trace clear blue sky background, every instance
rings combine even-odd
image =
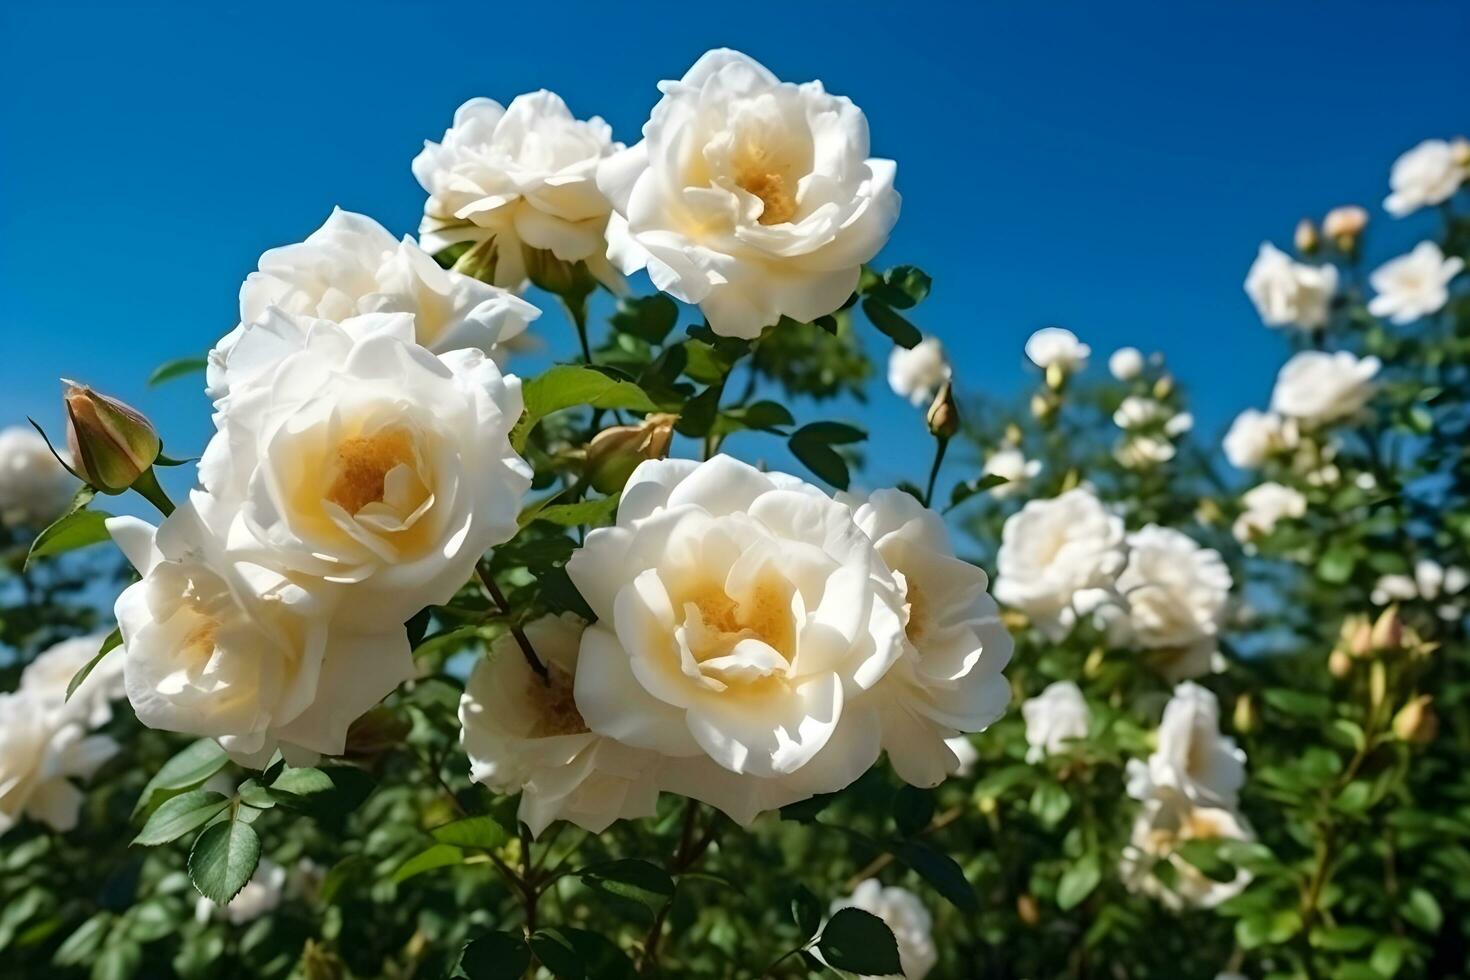
[[[206,403],[194,378],[150,391],[142,382],[158,362],[203,351],[235,321],[237,286],[264,248],[301,239],[337,205],[373,215],[398,234],[415,231],[423,197],[408,168],[424,137],[438,138],[463,99],[553,88],[581,115],[602,114],[622,141],[635,142],[661,78],[677,77],[707,47],[739,46],[791,81],[819,78],[867,110],[876,154],[898,159],[904,214],[881,262],[915,262],[935,276],[936,288],[917,320],[952,349],[964,391],[1010,395],[1028,384],[1021,347],[1031,330],[1054,322],[1072,327],[1100,356],[1125,343],[1163,352],[1193,393],[1203,432],[1215,433],[1243,406],[1264,401],[1283,345],[1258,323],[1239,285],[1261,239],[1288,240],[1297,217],[1350,201],[1378,207],[1392,159],[1418,140],[1470,129],[1470,5],[1451,2],[850,4],[306,3],[98,5],[2,0],[0,33],[0,425],[34,416],[58,426],[57,376],[77,377],[126,398],[160,419],[174,454],[197,453],[208,430]],[[923,422],[878,381],[860,418],[875,430],[874,483],[919,475]],[[1394,222],[1376,210],[1372,255],[1382,259],[1409,247],[1433,216]],[[542,322],[554,353],[569,353],[569,329],[550,313]],[[761,456],[769,447],[746,442],[735,450]]]

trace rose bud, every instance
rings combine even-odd
[[[67,419],[67,439],[75,470],[87,483],[100,492],[116,495],[127,490],[144,474],[150,471],[161,450],[161,441],[154,427],[143,415],[124,403],[96,392],[89,387],[65,381],[64,403]]]
[[[1403,646],[1404,626],[1398,607],[1395,603],[1384,609],[1371,629],[1371,645],[1375,650],[1383,652],[1396,652]]]
[[[1426,744],[1434,739],[1438,732],[1439,720],[1432,706],[1432,698],[1428,695],[1420,695],[1407,702],[1395,715],[1392,725],[1394,734],[1401,740],[1417,744]]]
[[[929,430],[937,439],[948,440],[958,432],[960,424],[959,411],[953,395],[951,382],[945,381],[928,411],[926,419]]]
[[[609,494],[621,490],[634,469],[643,461],[664,458],[668,453],[677,416],[666,412],[647,415],[640,424],[610,427],[598,433],[588,445],[586,472],[593,487],[601,493]]]
[[[1367,210],[1355,205],[1336,207],[1327,213],[1322,224],[1322,233],[1342,252],[1352,252],[1368,222],[1369,216]]]
[[[1314,223],[1308,218],[1302,218],[1295,231],[1294,241],[1297,251],[1305,255],[1310,255],[1316,251],[1320,243],[1320,236]]]

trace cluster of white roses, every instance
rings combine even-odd
[[[1010,692],[1002,672],[1012,649],[981,570],[955,557],[942,519],[903,491],[836,500],[790,475],[762,472],[724,455],[702,463],[665,459],[642,463],[624,488],[615,526],[593,530],[568,562],[568,573],[598,618],[591,626],[565,616],[532,624],[525,637],[548,669],[542,677],[505,637],[471,676],[461,708],[465,744],[476,778],[504,791],[523,790],[521,818],[536,833],[558,816],[597,831],[617,819],[650,815],[660,790],[709,802],[743,824],[762,812],[848,785],[886,752],[901,777],[915,785],[934,786],[962,764],[948,739],[985,728],[1002,714]]]
[[[1179,846],[1190,840],[1253,840],[1252,829],[1238,810],[1240,788],[1244,785],[1246,756],[1233,739],[1220,733],[1217,696],[1191,681],[1180,684],[1167,704],[1157,734],[1156,750],[1145,760],[1131,759],[1127,767],[1127,793],[1142,804],[1120,866],[1123,881],[1129,888],[1154,896],[1170,908],[1212,907],[1241,892],[1251,880],[1248,872],[1240,869],[1231,881],[1215,881],[1177,853]],[[1173,871],[1169,884],[1155,872],[1157,862],[1168,862]]]
[[[77,487],[77,482],[64,468],[39,434],[30,428],[11,426],[0,431],[0,524],[31,529],[43,527],[63,512]]]
[[[1435,612],[1445,621],[1454,622],[1464,618],[1466,593],[1470,586],[1470,572],[1459,566],[1446,567],[1429,558],[1421,558],[1414,563],[1411,574],[1392,573],[1383,575],[1377,580],[1369,598],[1376,606],[1386,606],[1392,603],[1419,600],[1435,604]]]
[[[50,648],[25,667],[17,691],[0,694],[0,835],[12,828],[24,815],[62,832],[75,828],[84,796],[75,781],[86,780],[118,752],[118,745],[111,736],[95,733],[112,719],[112,701],[122,696],[121,666],[104,658],[67,699],[67,689],[75,675],[95,658],[104,639],[97,635],[67,639]]]
[[[1084,617],[1092,616],[1114,645],[1148,651],[1151,661],[1166,677],[1178,680],[1210,672],[1218,651],[1218,634],[1227,610],[1232,578],[1219,552],[1203,547],[1178,530],[1151,525],[1126,533],[1121,517],[1111,511],[1084,485],[1053,498],[1032,500],[1005,521],[997,563],[996,599],[1021,612],[1049,639],[1060,640]]]

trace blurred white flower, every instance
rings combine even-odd
[[[605,260],[605,234],[611,206],[596,184],[598,163],[622,146],[612,140],[611,128],[599,117],[578,121],[558,95],[543,90],[517,96],[507,108],[488,98],[470,99],[457,110],[451,127],[437,144],[428,140],[412,165],[414,176],[429,195],[420,229],[424,249],[433,255],[454,244],[469,241],[486,250],[495,285],[518,290],[528,277],[524,248],[548,251],[561,261],[586,261],[591,272],[610,282],[614,278]]]
[[[1127,766],[1127,792],[1132,798],[1147,801],[1171,791],[1199,806],[1235,808],[1245,779],[1246,755],[1233,740],[1219,731],[1219,701],[1213,693],[1190,680],[1177,686],[1165,709],[1157,734],[1157,747],[1147,760],[1130,759]]]
[[[897,942],[904,980],[918,980],[928,974],[939,959],[932,933],[932,918],[918,897],[905,889],[894,886],[884,887],[876,878],[868,878],[859,883],[851,896],[833,901],[829,912],[834,913],[844,908],[855,907],[879,917],[888,926]]]
[[[213,917],[220,917],[235,926],[245,925],[276,910],[282,902],[288,871],[268,858],[261,858],[251,878],[228,904],[221,908],[208,898],[201,896],[196,900],[195,911],[196,920],[202,923]]]
[[[121,657],[126,693],[140,721],[151,728],[215,738],[240,764],[262,768],[278,747],[292,764],[311,764],[319,754],[341,755],[349,725],[414,672],[414,664],[403,626],[369,633],[350,620],[342,627],[332,627],[340,586],[276,573],[254,564],[227,559],[219,527],[229,513],[211,518],[212,499],[197,491],[156,529],[131,516],[108,519],[107,530],[143,578],[123,591],[114,606],[125,647],[108,657]]]
[[[471,778],[502,794],[521,794],[518,818],[537,836],[554,820],[563,819],[598,834],[616,820],[653,816],[659,792],[653,769],[658,757],[591,732],[583,721],[573,696],[580,642],[586,624],[569,614],[539,619],[527,625],[523,631],[548,674],[544,680],[531,668],[514,636],[504,632],[472,671],[460,703],[461,743],[471,762]]]
[[[1180,795],[1168,792],[1147,801],[1135,821],[1129,845],[1125,847],[1119,871],[1128,890],[1154,897],[1170,909],[1179,910],[1186,907],[1212,908],[1242,892],[1250,882],[1252,875],[1242,868],[1231,881],[1219,882],[1211,879],[1177,852],[1180,845],[1191,840],[1254,840],[1254,835],[1243,819],[1230,809],[1195,806]],[[1169,885],[1155,871],[1155,864],[1167,861],[1172,871]]]
[[[1296,354],[1280,369],[1271,398],[1271,410],[1307,425],[1322,425],[1345,419],[1361,410],[1374,393],[1373,380],[1381,365],[1379,358],[1371,356],[1360,358],[1347,351],[1330,352],[1307,350]]]
[[[1028,481],[1041,472],[1042,464],[1040,460],[1027,460],[1020,448],[1006,446],[986,456],[982,471],[984,475],[1000,477],[1007,481],[990,488],[989,493],[1000,500],[1023,491]]]
[[[715,334],[753,339],[784,315],[808,322],[840,308],[857,286],[861,267],[882,248],[899,214],[900,198],[893,186],[896,168],[892,161],[870,158],[867,119],[849,99],[828,94],[820,82],[785,84],[754,60],[733,50],[717,49],[704,54],[680,80],[660,83],[661,98],[643,129],[644,141],[609,158],[598,170],[598,184],[616,208],[608,229],[609,256],[626,274],[646,267],[656,287],[682,301],[699,305]]]
[[[903,597],[898,583],[846,506],[791,475],[761,472],[726,455],[700,463],[677,459],[642,462],[621,494],[616,526],[594,529],[567,563],[568,574],[599,619],[582,638],[574,688],[575,704],[590,731],[663,755],[662,788],[712,804],[743,824],[765,810],[846,786],[877,760],[882,733],[863,699],[905,652]]]
[[[353,585],[343,592],[343,614],[360,630],[396,627],[427,605],[448,602],[486,550],[514,534],[520,502],[530,483],[531,470],[509,445],[508,433],[522,412],[519,378],[504,375],[480,350],[460,350],[436,356],[413,342],[413,318],[406,314],[372,314],[336,322],[289,316],[274,308],[242,331],[227,365],[272,365],[241,380],[229,379],[230,395],[215,416],[220,429],[206,448],[199,466],[201,482],[219,507],[235,510],[223,524],[230,560],[255,563],[288,574]]]
[[[1173,460],[1178,450],[1168,439],[1153,435],[1143,434],[1133,434],[1124,438],[1115,449],[1114,456],[1123,467],[1131,469],[1143,469]]]
[[[0,431],[0,522],[36,529],[48,524],[66,509],[79,484],[60,464],[42,437],[29,427],[11,426]]]
[[[1052,499],[1032,500],[1005,521],[997,562],[997,578],[993,593],[999,601],[1026,613],[1041,632],[1053,641],[1062,639],[1076,623],[1078,613],[1073,602],[1078,594],[1092,589],[1109,589],[1125,563],[1123,519],[1109,512],[1090,490],[1079,487]]]
[[[1232,533],[1239,542],[1246,543],[1259,536],[1269,535],[1280,520],[1300,518],[1305,514],[1307,507],[1306,497],[1295,489],[1275,482],[1264,482],[1246,492],[1242,498],[1244,509],[1233,525]]]
[[[265,317],[269,308],[338,322],[366,313],[413,313],[416,342],[437,352],[472,347],[487,351],[522,333],[541,311],[511,292],[443,268],[406,236],[400,243],[372,218],[338,209],[303,242],[271,249],[260,256],[259,269],[248,276],[240,291],[240,324],[210,354],[208,393],[217,400],[226,394],[225,363],[245,326]]]
[[[1255,469],[1261,467],[1271,455],[1295,449],[1299,441],[1297,423],[1274,412],[1264,412],[1251,408],[1243,411],[1235,418],[1223,441],[1224,452],[1230,464],[1241,469]]]
[[[946,748],[949,738],[982,730],[1001,717],[1009,701],[1010,687],[1002,672],[1013,652],[1013,640],[1001,622],[998,607],[987,591],[987,575],[976,566],[956,557],[944,519],[904,491],[885,488],[862,500],[847,496],[839,498],[855,507],[853,517],[902,586],[905,611],[905,651],[886,676],[863,697],[879,714],[884,748],[899,777],[914,785],[937,786],[961,761]]]
[[[1073,681],[1058,681],[1050,684],[1038,695],[1022,703],[1022,712],[1025,723],[1025,737],[1028,744],[1027,761],[1034,763],[1047,756],[1065,753],[1071,746],[1073,740],[1086,738],[1089,733],[1092,717],[1090,709],[1079,687]]]
[[[1117,350],[1109,357],[1108,366],[1111,376],[1120,381],[1129,381],[1134,379],[1142,373],[1144,366],[1144,359],[1142,354],[1136,347],[1124,347]]]
[[[949,379],[951,370],[942,345],[936,337],[927,337],[910,350],[895,345],[889,357],[888,368],[888,383],[894,392],[917,406],[930,403],[943,382]]]
[[[1424,241],[1409,253],[1387,262],[1372,273],[1370,282],[1377,295],[1368,303],[1368,310],[1375,316],[1386,317],[1396,324],[1406,324],[1438,312],[1449,300],[1448,283],[1464,270],[1464,260],[1457,256],[1445,257],[1436,242]]]
[[[1451,142],[1438,139],[1429,139],[1423,141],[1399,157],[1392,166],[1389,179],[1391,192],[1384,202],[1385,210],[1397,217],[1402,217],[1426,206],[1437,205],[1449,199],[1470,175],[1470,168]]]
[[[75,675],[96,657],[105,638],[102,633],[62,640],[36,657],[22,672],[19,690],[50,710],[95,729],[112,719],[112,702],[124,696],[122,652],[114,651],[102,659],[68,700],[66,692]]]
[[[26,816],[62,833],[75,828],[84,795],[72,780],[87,780],[120,749],[112,737],[87,734],[82,724],[55,711],[53,706],[24,692],[0,693],[0,835],[8,831]]]
[[[1418,589],[1414,578],[1410,575],[1393,573],[1380,576],[1370,594],[1370,599],[1375,605],[1384,606],[1396,601],[1406,601],[1418,598]]]
[[[1127,536],[1128,560],[1115,585],[1124,615],[1113,620],[1115,642],[1133,645],[1162,654],[1161,670],[1174,681],[1207,673],[1217,649],[1218,632],[1224,618],[1233,578],[1218,552],[1202,547],[1181,531],[1151,524]]]
[[[1085,368],[1091,349],[1087,344],[1081,343],[1072,331],[1058,327],[1047,327],[1035,331],[1026,342],[1025,353],[1032,363],[1044,370],[1055,367],[1066,373],[1076,372]]]
[[[1419,559],[1414,563],[1412,575],[1402,574],[1384,574],[1377,580],[1370,596],[1371,601],[1376,605],[1382,606],[1390,603],[1422,599],[1429,601],[1460,594],[1470,585],[1470,572],[1457,566],[1446,568],[1432,559]]]
[[[1330,302],[1338,286],[1338,270],[1332,265],[1314,266],[1294,261],[1288,255],[1267,242],[1262,244],[1245,280],[1245,290],[1256,307],[1263,322],[1269,326],[1293,326],[1303,329],[1314,329],[1325,325],[1328,319]]]
[[[1322,232],[1326,237],[1335,241],[1351,241],[1363,232],[1369,220],[1368,212],[1364,208],[1355,205],[1346,205],[1332,208],[1323,219]]]

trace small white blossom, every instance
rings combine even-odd
[[[1382,365],[1376,356],[1360,358],[1347,351],[1330,352],[1307,350],[1296,354],[1281,368],[1272,394],[1271,408],[1282,415],[1296,419],[1304,425],[1325,425],[1354,415],[1362,409],[1374,393],[1373,379]]]
[[[932,918],[918,897],[905,889],[895,886],[885,887],[876,879],[870,878],[861,882],[850,897],[833,901],[830,911],[834,914],[842,908],[855,907],[876,915],[888,926],[897,942],[904,980],[918,980],[928,974],[937,962],[939,955],[932,936]],[[858,980],[872,980],[861,976]]]
[[[267,858],[261,858],[251,878],[231,901],[222,908],[206,897],[200,896],[195,904],[195,915],[197,922],[206,922],[212,917],[220,917],[236,927],[247,924],[276,910],[282,902],[288,874],[286,869]]]
[[[916,405],[927,405],[950,376],[951,371],[943,346],[937,338],[929,337],[910,349],[895,345],[890,355],[888,365],[888,381],[892,391]]]
[[[1193,805],[1179,794],[1167,792],[1147,801],[1135,821],[1129,845],[1125,847],[1119,871],[1128,890],[1154,897],[1169,909],[1179,910],[1186,907],[1212,908],[1242,892],[1251,881],[1252,875],[1242,868],[1231,881],[1219,882],[1211,879],[1177,852],[1180,845],[1191,840],[1252,840],[1255,836],[1242,817],[1226,808]],[[1155,873],[1155,864],[1166,861],[1173,869],[1171,886]]]
[[[1236,417],[1223,441],[1224,452],[1230,464],[1240,469],[1256,469],[1263,465],[1271,455],[1294,449],[1300,440],[1297,423],[1274,412],[1263,412],[1256,409],[1246,409]]]
[[[1384,201],[1384,209],[1396,217],[1402,217],[1426,206],[1437,205],[1449,199],[1470,174],[1470,167],[1451,141],[1428,139],[1402,154],[1392,166],[1389,182],[1392,191]]]
[[[1054,366],[1068,374],[1085,368],[1091,349],[1087,344],[1081,343],[1072,331],[1058,327],[1047,327],[1036,331],[1028,340],[1025,346],[1026,355],[1037,367],[1046,370]]]
[[[1372,273],[1370,282],[1377,295],[1368,303],[1368,310],[1375,316],[1386,317],[1396,324],[1406,324],[1438,312],[1449,300],[1448,283],[1464,270],[1464,260],[1457,256],[1446,257],[1436,243],[1427,241],[1419,244],[1409,253],[1389,261]]]
[[[84,793],[73,782],[87,780],[120,749],[116,741],[105,735],[87,735],[83,724],[55,710],[53,706],[25,692],[0,693],[0,836],[26,816],[63,833],[76,827]]]
[[[1025,736],[1028,744],[1027,761],[1034,763],[1047,756],[1066,752],[1074,740],[1087,738],[1092,718],[1090,709],[1079,687],[1073,681],[1057,681],[1049,685],[1038,695],[1023,702],[1022,712],[1025,723]]]
[[[1142,373],[1144,366],[1144,359],[1142,354],[1136,347],[1123,347],[1115,351],[1109,356],[1108,367],[1111,374],[1117,380],[1126,382],[1134,379]]]
[[[122,651],[114,651],[102,659],[68,700],[66,692],[75,675],[96,657],[104,639],[102,633],[62,640],[38,656],[22,672],[19,690],[51,709],[94,729],[100,727],[112,719],[112,702],[124,696]]]
[[[1169,791],[1182,795],[1195,805],[1234,808],[1245,780],[1246,755],[1231,738],[1221,733],[1219,703],[1214,693],[1190,680],[1177,686],[1165,709],[1157,734],[1157,747],[1147,760],[1130,759],[1127,766],[1127,793],[1135,799],[1146,801]]]
[[[1292,326],[1304,329],[1314,329],[1326,325],[1331,300],[1337,289],[1338,275],[1336,268],[1330,265],[1314,266],[1294,261],[1288,255],[1269,243],[1263,243],[1245,281],[1245,290],[1256,307],[1263,322],[1269,327]]]
[[[1028,460],[1019,447],[1005,447],[988,455],[982,468],[985,475],[1003,478],[1006,482],[993,486],[989,492],[998,499],[1006,498],[1024,490],[1026,483],[1041,472],[1042,464],[1041,460]]]
[[[1247,543],[1259,536],[1269,535],[1280,520],[1300,518],[1306,513],[1307,503],[1305,496],[1293,488],[1274,482],[1267,482],[1254,487],[1243,495],[1244,510],[1234,523],[1232,533],[1239,542]]]
[[[1178,530],[1150,524],[1128,535],[1128,561],[1116,584],[1121,615],[1112,617],[1109,626],[1114,642],[1157,652],[1163,672],[1173,680],[1208,673],[1218,648],[1218,634],[1224,619],[1233,578],[1218,551],[1203,547]]]

